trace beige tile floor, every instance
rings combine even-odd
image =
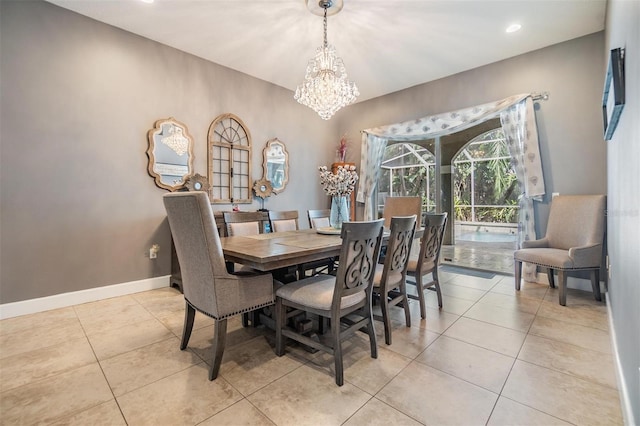
[[[423,424],[482,425],[623,424],[610,346],[605,303],[595,302],[590,293],[569,290],[567,307],[557,306],[557,292],[541,284],[524,283],[522,292],[515,293],[512,277],[496,275],[489,278],[442,272],[444,308],[438,311],[435,294],[429,290],[427,320],[421,320],[417,303],[411,302],[412,326],[405,327],[401,308],[394,311],[393,345],[385,346],[382,325],[376,322],[380,357],[371,360],[364,334],[345,343],[345,385],[335,386],[332,357],[321,353],[312,354],[290,345],[285,356],[275,357],[273,332],[260,328],[243,328],[238,319],[231,320],[227,348],[218,380],[206,380],[214,322],[198,313],[188,350],[178,350],[184,311],[183,298],[177,291],[167,288],[0,321],[0,424],[109,425],[415,425]]]

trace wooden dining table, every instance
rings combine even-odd
[[[290,231],[243,236],[220,237],[223,253],[226,261],[241,264],[260,271],[272,271],[294,266],[313,261],[339,256],[342,243],[341,235],[329,235],[321,234],[312,229]]]
[[[260,271],[274,271],[310,262],[339,256],[342,243],[340,235],[328,235],[319,233],[313,229],[303,229],[290,231],[243,236],[220,237],[224,257],[227,262],[241,264]],[[415,230],[414,238],[421,238],[424,228]],[[383,246],[389,236],[389,231],[385,229],[383,236]]]

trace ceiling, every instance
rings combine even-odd
[[[356,83],[361,94],[357,101],[366,100],[602,30],[605,22],[606,0],[344,0],[343,10],[328,19],[328,41],[343,59],[350,79]],[[47,0],[52,3],[95,19],[294,91],[303,79],[307,62],[322,43],[322,17],[311,13],[307,7],[307,0],[156,0],[151,5],[138,0]],[[509,34],[505,32],[506,26],[516,22],[522,25],[522,30]]]

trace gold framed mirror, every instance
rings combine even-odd
[[[285,147],[284,143],[276,138],[275,138],[268,141],[263,151],[263,179],[271,182],[272,190],[273,194],[278,194],[284,190],[289,180],[289,157]]]
[[[148,131],[148,147],[147,154],[149,159],[148,172],[155,180],[156,186],[171,191],[176,191],[184,186],[187,179],[193,172],[193,139],[185,125],[172,117],[168,118],[157,120],[153,129]]]

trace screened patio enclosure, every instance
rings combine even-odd
[[[511,159],[500,127],[481,134],[471,141],[463,140],[455,144],[456,148],[462,144],[460,150],[456,152],[450,162],[452,166],[452,191],[454,203],[454,213],[450,218],[454,230],[451,243],[455,243],[456,238],[473,241],[489,241],[494,240],[506,242],[514,241],[517,230],[518,196],[519,192],[515,173],[510,164]],[[436,188],[436,161],[435,154],[419,143],[400,142],[387,145],[381,165],[381,172],[377,187],[377,198],[378,216],[382,212],[386,196],[420,196],[422,200],[422,212],[436,212],[437,195],[443,191]],[[480,230],[485,234],[478,234]]]

